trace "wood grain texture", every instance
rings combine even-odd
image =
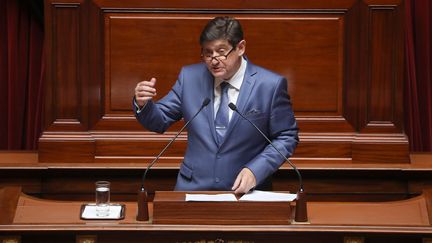
[[[3,225],[12,224],[15,216],[16,210],[18,204],[18,200],[21,193],[21,188],[19,187],[0,187],[0,210],[1,214],[0,221],[0,225]]]
[[[86,27],[83,23],[85,16],[85,10],[82,5],[83,1],[77,0],[78,1],[58,2],[46,2],[45,7],[45,13],[51,24],[47,26],[45,34],[47,67],[45,87],[45,92],[46,96],[45,103],[44,116],[45,130],[70,131],[82,130],[87,129],[87,87],[86,83],[87,81],[85,67],[87,63],[86,58],[82,51],[86,49],[85,47],[86,43],[84,38],[86,31]]]
[[[430,188],[423,190],[423,195],[424,195],[428,212],[429,213],[427,213],[430,225],[432,225],[432,192],[431,188]]]
[[[245,202],[241,201],[227,202],[189,202],[185,201],[186,192],[156,191],[153,203],[153,216],[152,220],[154,224],[183,224],[238,225],[252,224],[263,225],[271,225],[290,224],[292,219],[291,210],[292,206],[290,202]],[[193,192],[193,194],[199,193],[210,194],[218,194],[214,192]],[[217,192],[220,193],[233,193],[231,192]]]
[[[314,114],[341,115],[342,103],[342,76],[343,38],[343,23],[341,14],[315,14],[310,16],[298,14],[275,14],[271,15],[246,15],[236,16],[241,22],[246,34],[247,46],[247,55],[251,61],[268,68],[288,77],[290,90],[296,113],[300,116],[304,114]],[[110,14],[105,15],[106,32],[105,39],[105,80],[106,86],[105,95],[107,99],[105,105],[106,113],[110,114],[121,111],[130,113],[131,105],[131,95],[137,82],[154,76],[158,78],[158,94],[156,100],[168,93],[177,78],[177,73],[185,63],[195,63],[200,62],[200,50],[197,44],[199,35],[202,28],[213,16],[180,14],[166,14],[162,16],[155,14]],[[277,36],[277,39],[267,38],[262,36]]]
[[[308,204],[308,209],[310,221],[310,225],[274,225],[270,226],[246,224],[239,226],[224,227],[222,224],[217,226],[173,224],[169,225],[158,225],[151,222],[136,222],[135,217],[137,208],[136,203],[123,202],[126,206],[126,211],[125,219],[121,221],[110,220],[106,221],[95,221],[91,224],[84,220],[79,219],[80,205],[87,202],[75,202],[46,200],[30,197],[24,194],[19,197],[14,220],[8,225],[18,229],[25,229],[27,224],[37,228],[31,230],[42,230],[47,227],[54,227],[58,230],[81,230],[114,231],[121,232],[133,229],[141,231],[153,231],[163,230],[186,231],[190,230],[201,231],[233,231],[271,233],[284,232],[301,232],[305,231],[310,233],[324,231],[328,233],[336,232],[343,233],[405,233],[416,234],[423,233],[430,234],[428,215],[425,196],[422,195],[412,199],[389,202],[313,202]],[[151,219],[155,212],[159,198],[153,203],[149,203],[149,212]],[[168,196],[164,196],[164,203],[169,203]],[[181,192],[162,192],[160,193],[177,194]],[[172,202],[182,201],[183,199],[171,199]],[[0,226],[0,230],[8,228]]]

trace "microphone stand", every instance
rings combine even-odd
[[[294,170],[297,174],[299,181],[299,189],[297,193],[295,213],[295,222],[307,222],[308,220],[307,209],[307,203],[306,194],[304,190],[303,185],[302,177],[299,171],[295,165],[278,149],[277,149],[268,137],[249,119],[239,112],[236,106],[232,103],[228,105],[230,109],[234,111],[241,116],[241,117],[249,122],[266,140],[290,165]]]
[[[137,200],[138,207],[136,219],[138,221],[148,221],[149,219],[148,204],[148,197],[147,192],[145,189],[144,184],[146,176],[151,167],[156,163],[161,156],[171,145],[183,131],[196,116],[201,112],[203,108],[209,104],[210,100],[209,98],[206,98],[203,102],[200,108],[195,114],[180,130],[171,140],[161,151],[156,157],[148,166],[145,171],[142,178],[140,191],[139,189],[138,193]]]

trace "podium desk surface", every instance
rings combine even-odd
[[[12,223],[0,225],[0,231],[54,231],[58,230],[65,231],[185,231],[222,231],[245,232],[353,232],[386,233],[421,234],[432,235],[431,216],[431,194],[429,192],[408,200],[388,202],[308,202],[309,224],[275,225],[192,225],[170,224],[154,224],[150,222],[144,222],[136,221],[137,206],[135,202],[113,202],[125,204],[126,208],[124,220],[80,220],[80,211],[81,205],[89,202],[57,201],[36,198],[20,193]],[[150,219],[152,217],[153,205],[150,201],[149,206]]]

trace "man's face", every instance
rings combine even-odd
[[[219,78],[225,80],[229,79],[236,73],[240,66],[241,62],[241,57],[245,50],[245,41],[243,40],[237,44],[235,48],[226,40],[216,40],[212,41],[204,42],[202,49],[202,56],[203,60],[206,64],[208,69],[212,74],[215,78]]]

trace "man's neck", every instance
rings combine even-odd
[[[240,56],[238,60],[235,65],[235,72],[234,70],[228,78],[223,78],[224,81],[227,81],[233,78],[233,77],[239,70],[240,69],[243,57],[244,56]]]

